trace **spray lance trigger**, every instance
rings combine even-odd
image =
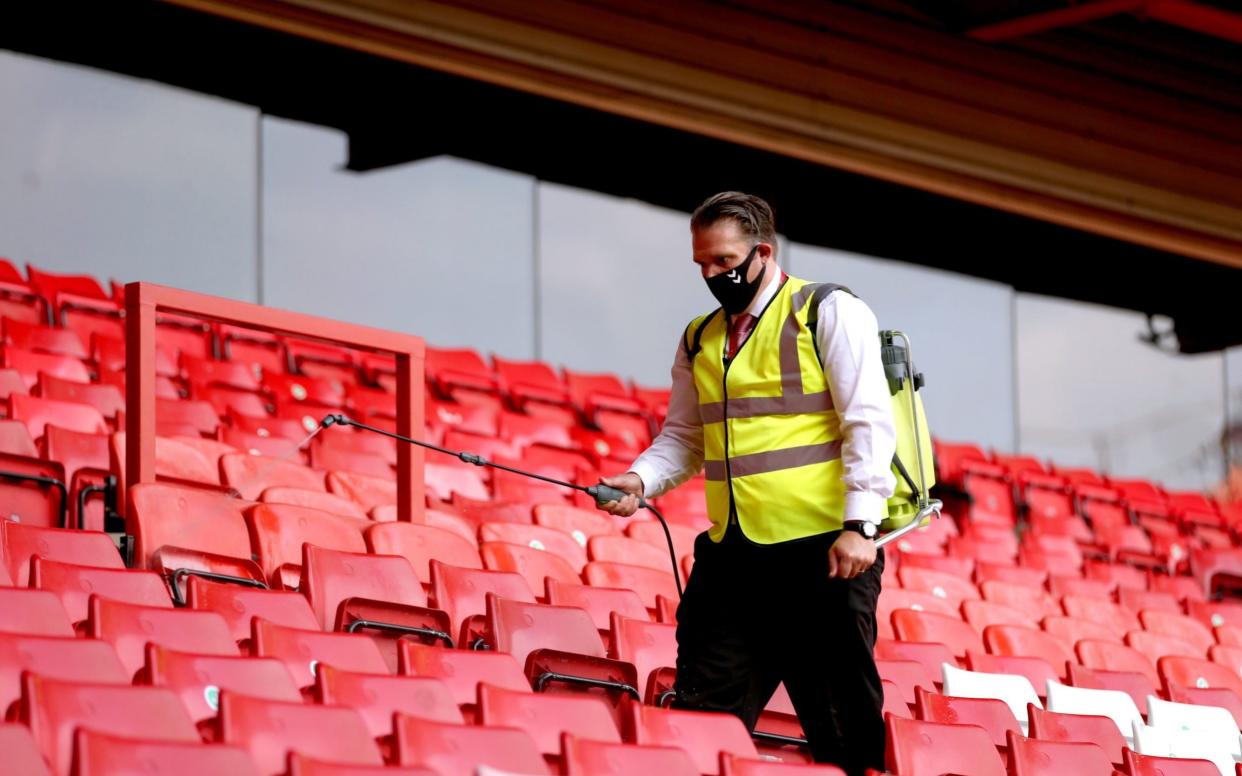
[[[602,484],[598,484],[587,488],[586,492],[596,500],[596,503],[602,505],[612,501],[618,501],[625,497],[627,493],[621,490]],[[640,507],[645,506],[645,501],[640,498]]]

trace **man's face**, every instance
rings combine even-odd
[[[703,278],[707,279],[731,270],[743,262],[752,248],[756,247],[755,259],[746,279],[752,281],[767,268],[767,263],[772,259],[772,246],[767,243],[760,243],[755,247],[752,239],[742,231],[735,222],[729,219],[723,219],[708,227],[692,231],[693,261],[699,266]]]

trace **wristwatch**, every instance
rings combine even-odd
[[[843,523],[843,530],[853,531],[868,539],[874,540],[879,532],[875,524],[865,520],[850,520]]]

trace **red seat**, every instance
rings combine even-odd
[[[112,418],[125,409],[125,398],[118,386],[107,384],[86,384],[55,377],[46,373],[41,373],[38,385],[39,395],[46,399],[89,405],[97,409],[104,418]]]
[[[32,437],[37,439],[43,435],[48,424],[83,433],[107,433],[109,429],[103,415],[93,405],[15,394],[9,397],[9,418],[23,422]]]
[[[999,747],[1006,745],[1007,735],[1011,732],[1020,732],[1018,722],[1008,704],[1001,700],[990,698],[972,698],[952,697],[920,689],[917,693],[916,716],[919,720],[949,724],[976,725],[984,729],[990,737],[993,744]]]
[[[28,728],[23,725],[11,724],[0,724],[0,751],[4,752],[6,767],[10,768],[14,774],[25,776],[49,776],[50,772]]]
[[[1104,750],[1093,743],[1045,741],[1023,737],[1020,733],[1014,732],[1009,735],[1008,744],[1012,765],[1012,776],[1112,776],[1113,766]]]
[[[1221,643],[1210,648],[1208,655],[1209,660],[1230,669],[1242,677],[1242,646]],[[1222,642],[1226,638],[1222,632]]]
[[[1070,596],[1085,600],[1093,599],[1104,604],[1110,604],[1116,585],[1108,582],[1096,579],[1087,579],[1080,577],[1076,570],[1068,574],[1060,573],[1050,574],[1047,586],[1054,597],[1062,598]]]
[[[1176,595],[1171,592],[1152,590],[1136,590],[1128,588],[1119,588],[1118,593],[1119,603],[1125,608],[1131,611],[1140,613],[1144,610],[1149,610],[1182,615],[1182,608]]]
[[[1143,655],[1154,665],[1162,657],[1172,655],[1194,658],[1201,658],[1205,655],[1204,650],[1189,642],[1176,637],[1142,631],[1132,631],[1126,635],[1125,641],[1126,645]]]
[[[174,650],[225,656],[237,656],[238,650],[223,619],[211,612],[159,608],[129,604],[92,596],[89,607],[90,615],[85,626],[88,637],[103,640],[113,645],[122,664],[132,677],[145,665],[145,649],[147,644],[154,644]]]
[[[0,524],[0,550],[6,567],[15,585],[22,587],[28,585],[30,561],[36,555],[45,559],[104,568],[123,569],[124,564],[113,541],[107,534],[100,532],[38,527],[4,520]]]
[[[1224,625],[1231,625],[1237,627],[1242,627],[1242,604],[1231,602],[1207,602],[1200,600],[1188,600],[1186,605],[1188,615],[1211,627],[1218,627]]]
[[[757,758],[755,747],[747,730],[737,717],[720,713],[665,709],[635,703],[629,704],[624,722],[628,738],[641,745],[678,747],[690,756],[701,774],[718,774],[721,770],[720,764],[722,754],[745,758]]]
[[[661,596],[670,601],[678,601],[680,597],[677,590],[674,578],[671,573],[643,567],[626,564],[600,561],[588,563],[583,571],[583,577],[590,586],[601,587],[631,589],[637,593],[649,610],[654,610],[658,607],[657,597]]]
[[[566,561],[576,574],[580,573],[587,561],[587,552],[573,537],[556,529],[533,525],[510,523],[485,523],[479,527],[479,539],[481,543],[500,542],[519,545],[533,549],[551,553]]]
[[[481,683],[478,690],[479,724],[490,727],[512,727],[526,732],[544,755],[554,755],[560,752],[561,734],[566,733],[592,740],[620,743],[621,739],[610,708],[597,698],[581,695],[541,694],[508,690]]]
[[[209,445],[214,449],[219,449],[220,443],[195,437],[175,437],[157,436],[155,442],[157,479],[178,480],[218,487],[220,483],[218,466],[201,445]],[[126,434],[122,432],[112,435],[114,467],[119,478],[123,479],[125,471]],[[185,430],[172,432],[182,434]]]
[[[167,587],[161,577],[153,572],[77,565],[48,560],[35,556],[31,563],[30,587],[56,593],[73,623],[87,619],[89,599],[94,595],[110,600],[152,607],[173,608]]]
[[[317,669],[321,663],[344,670],[362,673],[381,674],[390,673],[387,663],[373,640],[362,634],[330,633],[284,627],[255,618],[252,624],[251,651],[255,656],[276,658],[283,661],[299,687],[308,687],[314,683]]]
[[[17,420],[0,420],[0,452],[16,456],[31,457],[39,457],[39,452],[32,437],[25,424]]]
[[[967,669],[978,672],[1016,675],[1026,677],[1041,697],[1046,694],[1047,681],[1061,681],[1063,668],[1060,672],[1046,660],[1038,657],[987,655],[972,651],[967,654],[966,665]]]
[[[303,544],[308,543],[319,547],[347,552],[365,553],[366,547],[361,531],[367,524],[363,522],[305,507],[280,504],[258,504],[247,513],[247,520],[256,557],[265,573],[272,575],[282,566],[287,564],[300,565]]]
[[[1201,655],[1216,642],[1213,631],[1196,619],[1174,612],[1147,609],[1140,611],[1139,616],[1144,630],[1154,633],[1177,638],[1190,643],[1195,646]]]
[[[322,445],[311,446],[310,455],[310,463],[315,469],[353,472],[381,478],[392,478],[394,473],[391,462],[382,456],[343,450]],[[432,483],[435,478],[434,464],[424,467],[424,475],[428,490],[434,491]],[[481,492],[486,498],[486,490]]]
[[[613,653],[616,659],[629,663],[635,667],[639,684],[637,688],[646,699],[648,681],[653,671],[663,668],[676,666],[677,652],[676,625],[649,622],[644,619],[636,619],[614,614],[612,618]]]
[[[1037,586],[1031,586],[1021,583],[988,580],[980,583],[979,588],[984,600],[1009,606],[1031,612],[1036,617],[1063,615],[1061,608],[1047,593]]]
[[[531,737],[519,729],[484,727],[433,722],[399,715],[395,722],[395,747],[399,764],[426,767],[443,776],[474,776],[479,767],[484,766],[505,772],[527,774],[544,774],[548,772],[543,758]]]
[[[1160,675],[1166,686],[1177,685],[1193,688],[1223,688],[1232,690],[1242,698],[1242,680],[1237,672],[1217,663],[1191,657],[1173,656],[1164,656],[1159,659],[1158,663]]]
[[[284,504],[307,507],[334,514],[359,520],[368,520],[366,512],[358,505],[352,501],[323,491],[279,486],[264,489],[259,500],[264,503]]]
[[[517,361],[493,357],[493,363],[500,387],[510,398],[516,406],[522,406],[529,401],[557,404],[566,404],[570,397],[564,385],[553,369],[545,363],[537,361]]]
[[[425,484],[429,493],[441,500],[450,500],[455,493],[463,497],[479,500],[490,499],[490,492],[481,474],[462,465],[430,463],[424,465]],[[343,469],[351,469],[349,467],[338,465],[324,468]],[[352,468],[353,471],[363,471],[357,468]]]
[[[153,568],[153,555],[164,546],[188,548],[197,551],[249,560],[251,555],[250,538],[243,512],[249,505],[245,502],[216,493],[161,484],[146,484],[135,487],[128,492],[127,531],[135,537],[135,558],[138,566]]]
[[[259,776],[254,764],[247,752],[230,745],[156,741],[106,735],[82,729],[76,737],[74,775],[79,776],[115,776],[129,764],[141,764],[143,776],[217,776],[222,773],[231,776]]]
[[[876,658],[877,671],[885,684],[892,687],[899,695],[900,702],[906,706],[906,713],[901,716],[910,717],[908,706],[915,703],[917,690],[921,688],[935,692],[937,674],[932,674],[925,665],[917,661],[905,659],[893,660]],[[886,694],[886,704],[889,699]]]
[[[161,688],[141,687],[56,681],[28,674],[24,678],[19,717],[30,729],[53,773],[57,776],[68,776],[72,765],[73,739],[76,729],[86,729],[94,732],[154,740],[194,743],[202,743],[199,734],[174,693]]]
[[[361,715],[373,739],[388,736],[393,733],[393,715],[397,713],[421,719],[460,724],[464,721],[462,715],[448,685],[433,677],[378,675],[355,673],[323,665],[317,675],[315,689],[318,702],[325,705],[352,708]]]
[[[406,640],[399,643],[400,673],[404,675],[439,679],[446,685],[459,706],[473,706],[477,700],[477,689],[480,682],[516,691],[530,691],[530,686],[519,663],[510,655],[488,651],[442,649]]]
[[[1050,635],[1058,639],[1066,649],[1072,650],[1077,642],[1084,639],[1089,639],[1121,643],[1125,634],[1114,631],[1108,626],[1093,621],[1063,616],[1045,617],[1043,621],[1043,629]]]
[[[899,640],[914,642],[938,642],[946,645],[955,657],[962,658],[971,649],[983,652],[983,643],[979,635],[971,626],[959,619],[931,612],[922,612],[911,610],[898,610],[892,613],[893,628]]]
[[[221,691],[243,693],[252,697],[278,701],[301,702],[302,696],[284,664],[278,660],[267,658],[207,655],[173,651],[153,645],[147,649],[144,679],[151,685],[170,689],[177,693],[191,718],[197,723],[216,718]]]
[[[611,618],[614,613],[645,621],[651,620],[650,614],[636,593],[631,590],[591,587],[583,585],[567,584],[548,578],[545,597],[550,605],[574,607],[587,611],[598,630],[605,631],[611,629]],[[640,673],[640,681],[644,678]]]
[[[366,540],[371,552],[379,554],[401,556],[409,562],[423,583],[429,583],[431,579],[430,563],[433,558],[452,566],[478,569],[482,567],[476,547],[450,531],[428,525],[400,522],[375,524],[366,530]]]
[[[247,453],[235,453],[222,456],[219,463],[222,481],[224,485],[234,488],[245,498],[255,500],[266,488],[276,486],[292,487],[311,490],[326,490],[324,474],[291,461],[265,456],[254,456]]]
[[[1085,639],[1076,643],[1075,650],[1081,664],[1087,668],[1118,672],[1129,672],[1142,673],[1152,684],[1159,684],[1159,679],[1152,663],[1147,657],[1127,646],[1105,641],[1090,639]]]
[[[1062,601],[1065,612],[1068,616],[1099,623],[1109,628],[1115,633],[1123,633],[1140,628],[1140,624],[1135,614],[1107,600],[1073,595],[1065,595]]]
[[[942,681],[942,665],[946,663],[953,666],[957,663],[949,647],[940,642],[913,642],[878,639],[874,651],[877,658],[887,660],[909,660],[917,662],[923,666],[927,676],[936,684]],[[915,703],[912,695],[908,703]]]
[[[1215,764],[1206,760],[1159,757],[1139,754],[1127,749],[1125,755],[1126,772],[1131,776],[1218,776],[1221,772]]]
[[[247,390],[257,390],[260,386],[253,369],[246,364],[234,361],[224,361],[198,358],[183,354],[180,359],[180,376],[192,386],[222,385]]]
[[[235,584],[214,582],[200,577],[192,577],[188,582],[186,600],[189,609],[215,612],[224,619],[234,640],[241,642],[250,638],[253,619],[257,617],[275,624],[295,629],[314,630],[321,627],[306,598],[296,592],[256,589]]]
[[[17,588],[0,587],[0,633],[11,633],[31,635],[70,637],[74,635],[74,628],[58,597],[50,592]]]
[[[31,351],[11,346],[3,346],[3,362],[5,367],[12,369],[19,373],[28,389],[33,388],[38,382],[40,374],[48,374],[62,379],[83,383],[91,383],[91,374],[85,363],[77,358],[63,355]],[[32,398],[17,394],[12,394],[10,400]],[[45,411],[53,412],[59,411],[55,404]],[[39,406],[36,401],[23,406]],[[69,425],[67,422],[59,425]]]
[[[262,776],[274,776],[285,773],[287,757],[293,752],[335,762],[382,766],[383,760],[361,717],[351,709],[264,700],[226,692],[222,696],[219,716],[222,742],[248,750]]]
[[[1166,685],[1165,691],[1170,701],[1177,703],[1184,703],[1202,706],[1213,706],[1225,709],[1230,712],[1236,722],[1242,729],[1242,699],[1231,689],[1220,687],[1193,688],[1176,685]]]
[[[487,594],[487,637],[492,648],[512,655],[524,668],[527,676],[537,690],[541,690],[545,681],[554,676],[624,684],[637,690],[637,679],[633,665],[607,659],[605,647],[593,622],[585,611],[571,607],[551,606],[504,599]]]
[[[1013,526],[1016,520],[1016,512],[1011,484],[1006,480],[999,477],[987,476],[983,467],[976,467],[964,477],[963,488],[970,498],[969,518],[973,522],[1004,526]]]
[[[567,733],[562,739],[563,769],[566,776],[624,776],[628,774],[658,774],[672,776],[698,776],[699,771],[684,751],[671,747],[638,746],[625,744],[582,740]]]
[[[433,770],[421,768],[402,768],[390,766],[382,766],[334,763],[295,754],[289,756],[289,765],[288,776],[438,776]]]
[[[588,545],[590,560],[598,562],[612,562],[644,567],[664,571],[670,567],[671,560],[666,546],[658,547],[640,540],[619,536],[598,536],[590,539]]]
[[[460,388],[478,392],[493,393],[497,390],[497,376],[476,351],[467,348],[451,349],[427,347],[425,365],[428,379],[437,389],[442,396],[451,397],[456,389]]]
[[[1031,613],[1001,604],[979,600],[969,600],[961,602],[961,610],[963,617],[975,630],[982,632],[991,625],[1004,625],[1022,627],[1028,629],[1038,629],[1038,620]]]
[[[470,638],[463,633],[463,626],[469,618],[482,616],[487,610],[486,597],[490,592],[502,598],[534,603],[535,595],[523,576],[510,572],[487,571],[448,565],[434,559],[431,563],[432,590],[437,607],[449,615],[453,634],[462,636],[459,640],[463,648],[471,648]]]
[[[1073,660],[1073,655],[1059,640],[1044,632],[1026,627],[1010,625],[994,625],[984,629],[983,638],[989,652],[997,655],[1041,658],[1056,669],[1059,676],[1064,678],[1066,662]]]
[[[531,589],[538,590],[544,588],[545,580],[550,577],[568,583],[576,583],[580,578],[570,562],[552,553],[522,545],[512,544],[505,542],[483,542],[480,546],[480,554],[485,568],[496,571],[506,571],[521,574],[526,580]]]
[[[343,384],[337,381],[310,377],[303,375],[289,375],[265,372],[262,381],[263,386],[276,401],[304,403],[322,407],[337,408],[343,406],[345,393]]]
[[[71,637],[52,637],[9,634],[0,634],[0,717],[4,716],[10,705],[21,696],[21,674],[28,672],[50,679],[87,683],[129,685],[131,677],[123,668],[110,645],[96,641]]]
[[[1107,717],[1102,716],[1067,714],[1048,711],[1028,704],[1029,725],[1032,737],[1041,740],[1056,742],[1066,742],[1089,743],[1099,746],[1113,763],[1121,763],[1126,743],[1114,721]]]
[[[932,553],[913,551],[903,551],[898,571],[919,572],[931,572],[936,575],[931,579],[940,580],[944,574],[958,581],[968,581],[973,573],[976,554],[981,554],[973,540],[960,537],[951,537],[947,549],[947,554],[943,554],[939,551]],[[907,586],[913,589],[926,589],[933,583],[913,581]],[[977,589],[967,595],[974,598],[979,596]]]
[[[1007,771],[986,731],[978,726],[947,724],[889,717],[886,722],[888,733],[887,761],[889,770],[899,776],[938,776],[949,773],[976,776],[1006,776]]]
[[[396,481],[391,478],[380,478],[358,473],[333,471],[328,473],[326,480],[327,488],[329,492],[351,500],[369,512],[377,507],[396,504]]]

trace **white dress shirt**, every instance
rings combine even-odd
[[[878,524],[887,514],[886,500],[893,495],[896,481],[890,469],[896,446],[891,397],[882,364],[877,319],[865,302],[845,292],[830,293],[819,306],[816,338],[833,403],[841,421],[843,477],[845,488],[844,516],[846,520],[866,520]],[[696,475],[703,467],[703,433],[692,369],[679,336],[672,372],[671,395],[665,424],[650,446],[634,462],[629,470],[639,476],[644,485],[644,497],[656,497]],[[746,314],[761,313],[779,289],[782,273],[778,268],[747,309]]]

